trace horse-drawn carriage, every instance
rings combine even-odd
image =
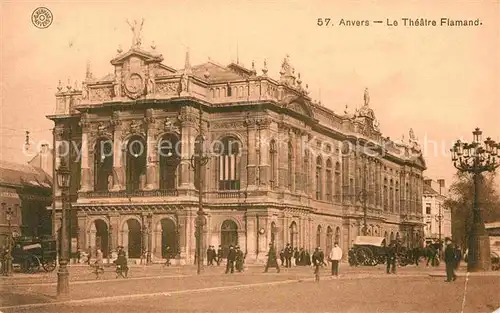
[[[40,271],[41,268],[47,272],[52,272],[56,268],[57,248],[56,241],[51,238],[42,238],[20,237],[14,241],[14,246],[12,250],[13,266],[15,268],[20,268],[21,271],[25,273],[34,273]]]
[[[366,236],[357,236],[349,253],[349,265],[362,265],[373,266],[385,263],[386,253],[386,243],[384,237]]]
[[[379,264],[383,264],[386,262],[387,252],[387,245],[385,237],[365,236],[357,236],[348,255],[350,265],[358,265],[375,266]],[[396,261],[399,266],[404,266],[413,263],[412,251],[400,245],[399,243],[395,242]]]

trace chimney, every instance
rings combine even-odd
[[[432,179],[424,179],[424,184],[430,187],[432,186]]]
[[[439,193],[442,194],[442,191],[446,190],[445,189],[445,180],[443,179],[438,179],[437,181],[439,185]]]

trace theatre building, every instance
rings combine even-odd
[[[423,171],[426,167],[412,130],[409,142],[392,141],[380,133],[367,90],[360,92],[360,109],[350,114],[335,112],[312,100],[288,58],[284,59],[279,74],[273,79],[264,64],[259,70],[232,63],[224,67],[212,61],[192,66],[187,51],[184,69],[173,69],[154,48],[144,50],[137,41],[127,52],[120,51],[111,61],[113,72],[101,78],[94,77],[89,65],[81,88],[60,85],[56,94],[56,112],[47,117],[54,121],[54,145],[57,149],[56,169],[62,158],[69,162],[71,173],[72,238],[79,249],[88,250],[94,255],[97,248],[102,249],[105,257],[119,246],[123,246],[131,259],[161,260],[166,246],[170,246],[180,264],[193,262],[196,247],[195,226],[200,193],[205,222],[202,232],[203,251],[210,245],[221,246],[240,245],[249,263],[265,260],[269,242],[274,242],[279,250],[289,243],[294,247],[312,250],[320,245],[327,253],[337,240],[344,249],[349,248],[356,236],[364,233],[364,214],[366,210],[366,234],[399,240],[408,247],[421,244],[423,229],[422,207]],[[195,154],[195,139],[200,135],[204,138],[203,153],[208,162],[199,170],[194,170],[189,161]],[[59,228],[61,210],[60,191],[54,182],[54,230]],[[72,142],[68,153],[64,142]]]

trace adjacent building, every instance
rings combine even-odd
[[[51,214],[47,211],[47,207],[51,205],[52,199],[52,177],[40,168],[29,165],[18,164],[4,161],[0,161],[0,202],[1,206],[0,223],[0,246],[6,245],[9,232],[15,236],[39,236],[52,234],[51,223]]]
[[[127,51],[120,51],[111,61],[112,73],[101,77],[95,77],[88,65],[82,88],[58,85],[55,114],[48,116],[54,123],[54,144],[57,155],[55,169],[63,159],[70,164],[73,221],[72,234],[78,248],[94,253],[100,247],[106,256],[118,246],[124,246],[130,259],[145,257],[154,261],[163,258],[166,245],[171,247],[180,263],[193,261],[195,250],[195,223],[200,191],[205,220],[202,237],[203,249],[210,245],[239,245],[246,254],[248,262],[264,260],[270,243],[274,242],[279,250],[287,243],[310,251],[319,246],[328,251],[336,240],[346,250],[360,234],[397,239],[409,246],[422,243],[424,222],[422,213],[423,173],[426,165],[412,130],[409,142],[391,140],[380,133],[367,89],[357,112],[337,113],[313,101],[288,57],[283,60],[278,79],[272,78],[265,63],[259,73],[253,63],[250,69],[236,62],[225,66],[212,61],[193,66],[187,51],[184,69],[173,69],[154,48],[142,49],[136,33],[132,47]],[[59,229],[61,204],[60,191],[54,183],[54,229]],[[196,170],[190,165],[200,149],[208,159],[206,165]],[[199,134],[204,138],[203,149],[197,143]],[[367,229],[363,230],[365,209]]]
[[[451,224],[451,210],[444,206],[444,202],[447,198],[448,194],[445,185],[445,179],[439,179],[435,181],[429,178],[424,178],[423,199],[423,204],[422,211],[425,223],[425,240],[433,242],[440,239],[444,240],[445,237],[452,237]]]

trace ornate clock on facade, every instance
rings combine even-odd
[[[130,73],[126,78],[124,81],[124,89],[127,96],[133,99],[137,99],[138,98],[144,94],[144,80],[143,78],[140,74],[136,73]]]

